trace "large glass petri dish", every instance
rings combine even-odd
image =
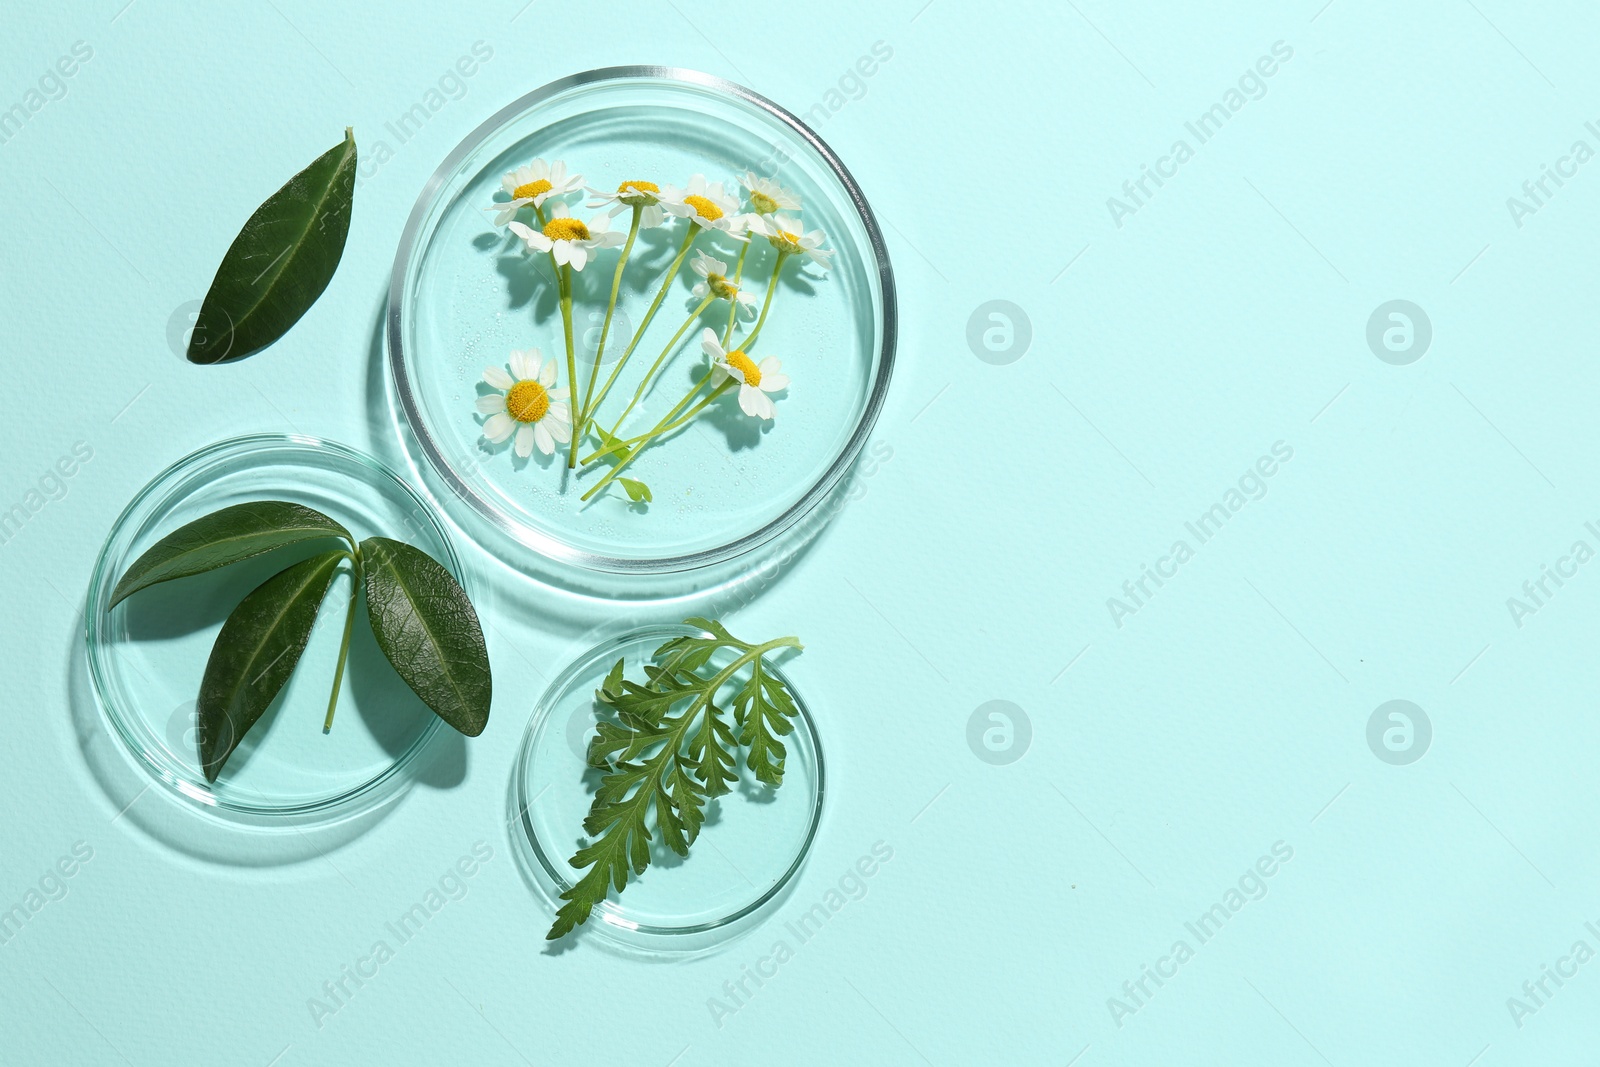
[[[677,857],[654,835],[651,866],[620,893],[613,892],[569,938],[596,934],[627,953],[650,955],[705,951],[750,930],[769,914],[803,864],[819,827],[825,788],[824,763],[814,721],[801,693],[780,668],[768,662],[770,673],[786,683],[799,708],[792,733],[783,738],[787,750],[783,784],[775,790],[754,781],[740,761],[741,778],[730,793],[708,802],[705,824],[686,857]],[[583,825],[600,775],[588,767],[585,755],[600,709],[593,696],[619,658],[629,678],[640,678],[655,649],[673,637],[704,633],[692,627],[667,623],[637,629],[604,642],[578,658],[549,687],[534,710],[518,756],[510,792],[510,831],[522,868],[543,901],[542,921],[552,921],[562,893],[584,873],[568,862],[584,839]]]
[[[644,574],[692,571],[735,559],[784,535],[816,508],[847,471],[872,431],[890,380],[896,337],[896,293],[882,236],[862,192],[833,152],[795,116],[746,88],[708,75],[665,67],[614,67],[568,77],[532,92],[493,115],[449,155],[423,189],[401,239],[392,274],[386,333],[397,406],[427,463],[459,502],[509,539],[495,549],[514,566],[523,547],[560,566],[591,573]],[[670,440],[643,453],[628,471],[652,487],[653,502],[635,505],[617,487],[586,505],[579,499],[607,465],[574,477],[557,457],[522,461],[485,441],[475,407],[485,366],[503,366],[512,350],[536,347],[561,361],[561,385],[566,385],[564,330],[548,260],[528,255],[484,210],[496,199],[502,175],[536,158],[564,161],[598,189],[639,178],[682,186],[697,172],[736,188],[746,169],[771,176],[801,195],[804,227],[823,230],[836,254],[826,277],[812,265],[787,264],[756,356],[777,355],[791,381],[772,422],[760,427],[740,414],[732,396]],[[622,289],[601,381],[656,293],[636,266],[651,263],[657,280],[676,251],[683,219],[640,233]],[[691,308],[694,273],[685,266],[601,410],[607,426]],[[624,428],[632,435],[653,426],[706,365],[697,341],[702,326],[727,322],[726,304],[716,303],[690,328],[653,389]],[[574,325],[581,386],[597,344],[618,251],[613,248],[578,274]],[[762,296],[775,253],[763,238],[754,239],[745,268],[746,287]],[[695,244],[732,265],[740,246],[728,239],[703,237]],[[572,196],[572,212],[586,221],[593,212]],[[626,211],[613,224],[626,229]]]
[[[304,547],[285,549],[210,572],[148,587],[107,611],[114,584],[132,562],[170,531],[223,507],[255,500],[280,499],[311,506],[342,523],[357,539],[375,534],[404,540],[429,553],[463,581],[461,565],[432,504],[373,458],[334,442],[298,435],[256,435],[225,440],[180,459],[136,495],[112,528],[93,570],[87,603],[86,636],[90,679],[103,717],[140,769],[154,782],[196,806],[253,825],[347,817],[385,801],[410,781],[407,772],[442,723],[398,678],[375,643],[360,605],[335,721],[326,735],[322,728],[350,591],[348,568],[341,568],[322,605],[310,640],[287,685],[229,760],[215,784],[207,782],[200,768],[196,740],[196,699],[213,643],[226,617],[251,590],[280,569],[311,553]]]

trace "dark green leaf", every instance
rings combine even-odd
[[[378,644],[402,680],[443,720],[466,736],[478,736],[487,725],[492,693],[490,667],[479,620],[464,591],[444,567],[416,547],[386,538],[376,537],[365,539],[360,546],[370,623]]]
[[[226,620],[216,640],[205,671],[198,703],[199,756],[207,781],[215,781],[227,759],[278,694],[291,675],[307,643],[321,603],[341,561],[348,555],[341,550],[323,553],[290,566],[247,595]]]
[[[230,506],[194,521],[167,535],[139,557],[119,580],[111,596],[108,609],[135,592],[158,583],[215,569],[285,546],[311,540],[336,538],[354,542],[342,525],[312,508],[281,501],[260,501]]]
[[[355,185],[357,150],[352,131],[347,128],[344,140],[305,168],[255,210],[226,253],[200,309],[186,356],[191,363],[211,364],[244,358],[275,342],[301,318],[327,287],[341,259],[351,217]]]

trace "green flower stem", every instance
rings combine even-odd
[[[565,342],[568,384],[574,395],[576,391],[576,369],[572,317],[572,286],[571,265],[560,266],[560,298]],[[577,437],[575,433],[569,441],[567,467],[571,469],[576,467]]]
[[[334,717],[351,641],[358,597],[362,582],[362,565],[359,546],[352,541],[352,551],[343,554],[351,561],[351,590],[339,653],[324,724],[324,734],[329,733]]]
[[[686,222],[687,231],[677,256],[670,265],[661,287],[635,332],[628,346],[600,390],[592,405],[591,414],[597,411],[657,312],[689,251],[700,229],[692,222]]]
[[[773,302],[782,268],[790,253],[780,251],[777,257],[760,314],[756,324],[750,335],[744,340],[741,350],[748,352],[754,344],[764,325]]]
[[[581,500],[586,501],[604,488],[622,472],[647,446],[650,439],[659,436],[710,380],[715,372],[714,369],[708,371],[658,423],[650,432],[643,436],[644,442],[630,452],[598,482],[582,496]]]
[[[602,327],[602,331],[584,393],[583,402],[574,421],[573,440],[582,439],[591,411],[590,404],[617,302],[621,280],[639,230],[643,206],[637,205],[632,208],[632,218],[629,232],[614,273],[609,302]]]
[[[572,320],[572,287],[570,266],[563,266],[557,263],[552,250],[549,257],[557,278],[559,299],[563,319],[566,353],[568,387],[572,398],[576,399],[577,385]],[[568,469],[576,466],[577,433],[569,442]],[[541,230],[549,223],[541,205],[535,205],[535,213]]]
[[[683,335],[716,297],[709,293],[691,312],[647,372],[630,401],[619,416],[610,433],[615,436],[629,414],[644,396],[654,378],[668,357],[676,348]]]
[[[736,323],[739,309],[739,303],[736,295],[730,302],[730,308],[728,322],[723,337],[722,344],[725,351],[729,346]],[[749,250],[750,243],[747,239],[741,246],[735,269],[733,284],[737,290],[741,281],[746,256]]]
[[[654,437],[662,436],[684,426],[705,408],[725,392],[735,382],[731,377],[715,389],[687,412],[666,426],[626,440],[621,443],[625,446],[631,446]],[[596,456],[602,454],[597,451]]]

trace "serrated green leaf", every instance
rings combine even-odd
[[[245,358],[276,341],[301,318],[327,287],[341,259],[349,227],[355,189],[357,150],[352,131],[347,128],[344,140],[298,173],[254,211],[225,254],[200,309],[187,352],[188,361],[204,365]]]
[[[620,661],[608,674],[595,698],[616,713],[618,721],[602,720],[588,750],[589,765],[606,770],[582,827],[590,840],[573,855],[570,865],[585,872],[566,892],[547,938],[553,940],[572,932],[612,890],[623,892],[631,875],[641,874],[650,862],[651,820],[664,845],[685,856],[703,828],[707,801],[727,793],[737,778],[736,734],[715,701],[718,691],[748,665],[753,676],[736,690],[734,714],[742,732],[750,721],[762,724],[750,729],[762,752],[750,769],[774,786],[781,783],[783,747],[774,735],[792,730],[786,716],[798,713],[787,690],[763,667],[762,656],[784,647],[800,648],[795,638],[782,638],[756,646],[739,641],[714,620],[688,620],[705,635],[674,638],[656,649],[653,662],[643,665],[646,684],[624,678]],[[719,648],[737,652],[730,663],[706,677],[701,674]]]
[[[386,538],[374,537],[360,542],[369,620],[380,649],[402,679],[443,720],[466,736],[478,736],[486,726],[493,694],[490,667],[479,619],[464,591],[444,567],[416,547]]]
[[[207,781],[215,781],[230,755],[270,705],[292,673],[309,639],[319,608],[338,567],[348,554],[341,550],[319,554],[284,569],[244,598],[224,623],[209,658],[199,696],[197,718],[200,762]]]
[[[767,672],[764,664],[758,659],[752,666],[750,677],[735,695],[734,711],[739,743],[746,748],[746,767],[763,783],[777,788],[782,782],[786,749],[778,738],[793,731],[792,719],[799,713],[791,695],[781,681]]]
[[[353,544],[353,539],[341,524],[310,507],[282,501],[258,501],[231,506],[197,519],[166,535],[144,553],[125,571],[113,590],[107,610],[134,593],[159,583],[209,571],[297,543],[339,537]]]
[[[603,684],[602,691],[608,696],[615,697],[623,692],[622,684],[625,662],[623,658],[619,658],[607,676]]]

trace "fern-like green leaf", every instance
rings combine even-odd
[[[571,857],[571,866],[584,872],[566,892],[547,939],[559,939],[583,923],[612,890],[620,892],[649,866],[655,835],[678,855],[685,856],[704,825],[708,800],[727,794],[739,779],[737,747],[747,745],[746,766],[762,783],[780,785],[785,751],[777,735],[790,733],[797,709],[785,686],[767,669],[762,657],[784,648],[800,649],[798,640],[788,636],[756,646],[736,639],[717,621],[695,618],[686,623],[705,632],[700,636],[675,638],[662,645],[643,669],[644,683],[626,678],[620,659],[594,694],[597,706],[615,714],[601,718],[586,757],[590,766],[605,771],[582,827],[590,840]],[[735,683],[732,726],[716,702],[720,689]],[[734,654],[724,667],[713,668],[712,661],[719,651]],[[735,678],[748,668],[749,677],[740,684]]]

